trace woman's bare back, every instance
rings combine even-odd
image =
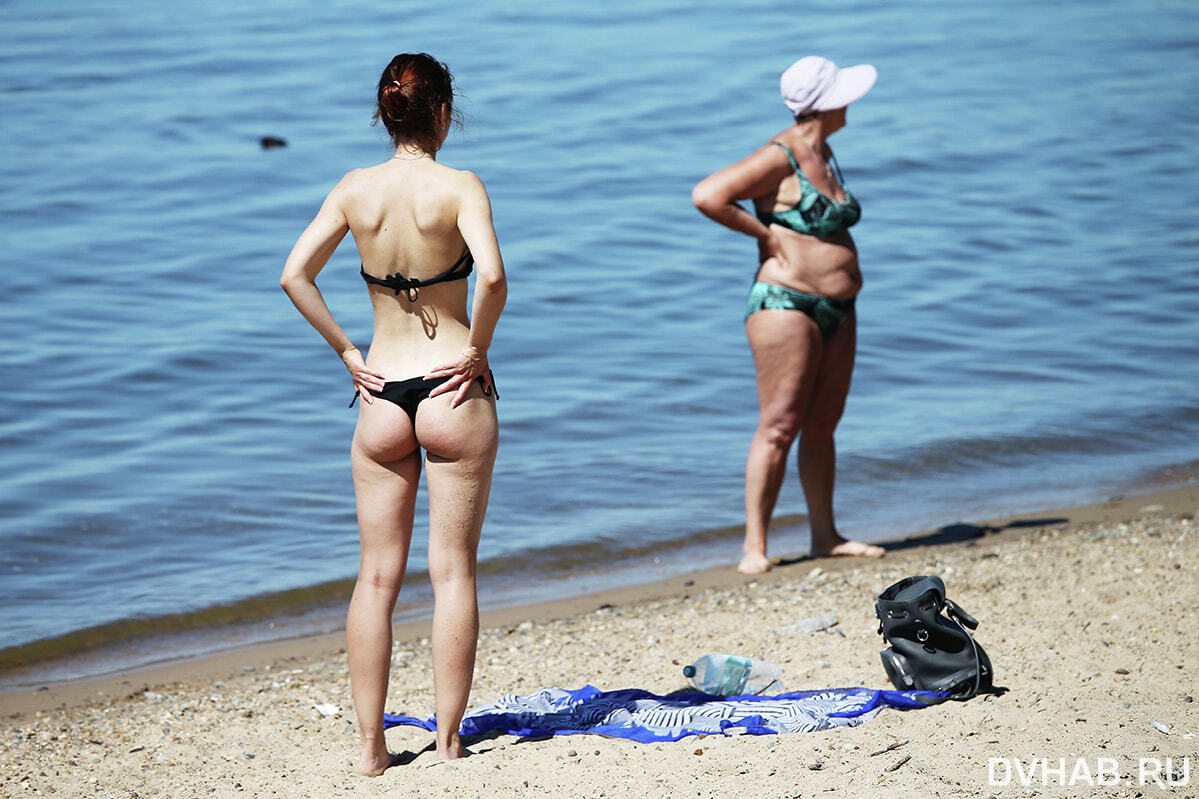
[[[458,224],[465,173],[424,158],[408,161],[397,159],[350,173],[344,182],[341,206],[359,252],[363,271],[379,279],[396,274],[421,281],[440,275],[460,260],[468,249]],[[413,292],[397,291],[385,287],[368,286],[374,311],[373,341],[367,360],[368,365],[394,379],[411,378],[431,366],[451,360],[464,346],[469,329],[467,306],[467,280],[461,279],[430,285]]]

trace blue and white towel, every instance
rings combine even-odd
[[[884,706],[902,710],[922,708],[945,700],[943,693],[847,688],[783,693],[771,696],[716,697],[701,693],[660,696],[641,690],[631,689],[603,692],[590,685],[571,691],[547,687],[527,696],[511,695],[467,711],[459,732],[465,736],[497,732],[519,736],[536,736],[592,733],[646,742],[673,741],[695,734],[770,734],[814,731],[845,726],[857,726],[874,717]],[[436,718],[384,714],[385,727],[407,725],[436,730]]]

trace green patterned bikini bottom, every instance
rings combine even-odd
[[[749,294],[745,318],[760,310],[794,310],[805,314],[815,322],[825,340],[829,339],[853,310],[855,305],[855,298],[835,299],[816,294],[807,293],[781,286],[759,282],[755,282]]]

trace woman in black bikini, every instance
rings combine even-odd
[[[764,573],[772,565],[766,554],[767,532],[785,472],[788,452],[799,435],[799,472],[808,506],[813,556],[882,556],[882,548],[843,538],[836,529],[833,510],[835,464],[834,431],[843,411],[852,373],[856,341],[854,298],[862,286],[856,248],[847,228],[861,216],[858,203],[845,187],[825,139],[846,124],[846,106],[865,95],[876,79],[875,69],[867,64],[840,70],[828,59],[813,56],[799,60],[781,76],[783,100],[796,119],[793,124],[743,160],[704,179],[693,190],[694,205],[715,221],[758,240],[760,264],[747,309],[746,328],[756,366],[760,416],[746,465],[746,532],[739,572]],[[751,199],[756,213],[747,212],[737,202]]]
[[[362,739],[357,771],[378,776],[392,763],[382,731],[391,652],[391,616],[405,572],[424,448],[430,523],[428,565],[435,598],[432,638],[437,727],[436,746],[440,759],[463,755],[458,729],[469,699],[477,642],[476,554],[489,492],[498,434],[493,385],[486,354],[506,298],[505,276],[486,191],[476,175],[437,164],[435,157],[453,120],[453,80],[445,66],[426,54],[404,54],[394,57],[379,79],[376,115],[394,140],[395,155],[382,164],[350,172],[334,187],[288,257],[280,283],[300,312],[340,355],[362,400],[351,452],[361,545],[360,571],[347,616],[347,648],[353,697]],[[374,312],[373,341],[365,360],[332,317],[314,281],[348,231],[354,235]],[[470,315],[467,306],[472,259],[477,273]]]

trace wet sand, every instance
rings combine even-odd
[[[278,643],[108,679],[0,696],[0,796],[333,796],[798,797],[833,795],[895,797],[1199,795],[1199,679],[1198,485],[1083,507],[951,525],[891,542],[882,561],[791,558],[756,579],[738,574],[729,566],[641,586],[484,614],[472,704],[547,687],[640,688],[663,694],[685,686],[680,667],[706,652],[737,652],[780,663],[791,690],[852,686],[887,688],[872,600],[879,591],[905,575],[940,574],[951,597],[981,620],[978,635],[1007,694],[906,712],[885,710],[861,727],[782,736],[690,737],[676,743],[644,744],[584,734],[532,741],[503,736],[472,743],[473,757],[452,764],[435,761],[430,733],[401,726],[387,735],[403,763],[373,781],[350,773],[357,744],[341,635]],[[432,711],[427,621],[397,626],[389,709],[422,717]],[[839,624],[818,633],[780,634],[775,629],[816,615],[833,615]]]

